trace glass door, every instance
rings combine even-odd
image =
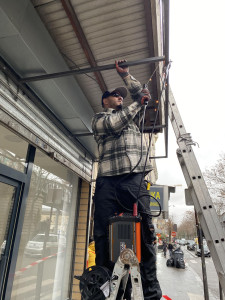
[[[3,295],[7,277],[9,270],[9,264],[14,242],[16,223],[19,206],[19,200],[21,188],[21,183],[9,178],[0,175],[0,299],[2,295]]]

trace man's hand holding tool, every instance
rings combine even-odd
[[[128,61],[126,60],[117,60],[115,61],[116,69],[118,73],[121,77],[123,79],[129,75],[129,68],[125,63]],[[143,89],[141,91],[139,100],[142,105],[147,105],[151,98],[150,93],[148,89],[147,84],[144,84]],[[122,66],[120,65],[123,64]]]

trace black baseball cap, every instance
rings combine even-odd
[[[109,91],[105,91],[102,96],[102,108],[103,106],[103,99],[108,97],[115,93],[116,93],[120,94],[124,99],[127,95],[127,89],[124,87],[119,87],[110,92]]]

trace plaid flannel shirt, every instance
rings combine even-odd
[[[120,175],[128,173],[137,165],[133,172],[138,173],[143,172],[147,153],[147,149],[144,136],[142,139],[142,147],[141,146],[141,134],[139,128],[140,123],[143,117],[143,107],[140,102],[139,96],[142,89],[141,84],[132,76],[130,75],[123,79],[134,101],[131,105],[125,107],[121,110],[117,111],[111,108],[106,109],[103,112],[95,114],[92,120],[92,127],[95,139],[98,145],[99,155],[99,162],[98,177],[103,176],[111,176]],[[147,174],[152,168],[152,167],[148,158],[145,170]],[[142,158],[140,162],[139,162],[141,155],[141,148],[142,148]]]

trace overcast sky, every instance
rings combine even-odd
[[[213,2],[208,0],[170,0],[170,58],[172,62],[170,73],[170,84],[179,110],[187,132],[190,132],[193,140],[199,144],[199,147],[193,147],[196,156],[202,172],[207,168],[215,164],[218,159],[220,154],[225,151],[225,56],[225,18],[224,14],[225,10],[225,0],[217,0]],[[184,215],[185,211],[190,208],[185,206],[184,191],[186,184],[178,161],[176,155],[177,146],[174,132],[169,122],[169,154],[167,159],[158,159],[157,164],[159,175],[158,184],[171,185],[171,186],[183,184],[181,188],[178,185],[176,194],[171,194],[170,203],[170,214],[178,224]],[[162,148],[161,137],[159,141],[156,145],[159,155]]]

